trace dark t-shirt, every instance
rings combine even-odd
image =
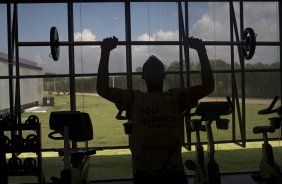
[[[183,108],[183,102],[184,100],[181,96],[180,90],[173,90],[163,93],[146,93],[133,90],[130,95],[131,96],[129,105],[130,113],[130,117],[133,123],[132,136],[132,144],[133,166],[135,170],[140,170],[152,174],[163,174],[168,172],[184,170],[182,159],[181,151],[183,140],[183,123],[181,120],[181,115]]]

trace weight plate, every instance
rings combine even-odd
[[[242,53],[244,57],[246,60],[250,60],[253,56],[255,52],[256,46],[256,36],[254,30],[252,28],[248,27],[243,31],[242,40],[243,43],[241,47]]]
[[[50,41],[51,55],[54,61],[58,61],[59,59],[60,53],[60,49],[58,44],[59,42],[59,38],[58,31],[56,27],[52,27],[50,31]]]

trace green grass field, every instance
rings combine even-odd
[[[94,140],[89,142],[89,146],[105,147],[110,146],[124,146],[128,144],[127,137],[124,133],[123,126],[124,121],[119,121],[115,119],[116,109],[114,105],[98,96],[94,95],[77,96],[77,110],[88,112],[93,124],[94,136]],[[248,143],[245,149],[241,147],[231,143],[232,144],[224,144],[216,145],[216,159],[219,164],[221,172],[238,172],[253,171],[258,169],[259,163],[261,156],[261,143]],[[108,150],[98,151],[97,154],[91,157],[91,166],[89,176],[91,180],[97,180],[121,178],[132,178],[131,163],[131,157],[130,152],[126,149],[119,149],[117,150]],[[23,113],[22,116],[23,122],[29,115],[34,114],[40,118],[42,133],[42,149],[55,148],[59,148],[63,147],[63,142],[51,140],[48,138],[49,128],[49,123],[48,123],[50,112],[55,111],[70,110],[69,97],[70,96],[63,95],[59,96],[54,96],[55,100],[55,107],[46,113]],[[260,117],[257,115],[257,111],[267,106],[265,103],[251,103],[247,105],[247,138],[257,138],[252,132],[252,128],[257,125],[261,125],[266,124],[267,117]],[[43,154],[44,173],[47,180],[52,176],[59,176],[59,172],[63,167],[63,162],[61,157],[58,157],[56,153],[47,152]],[[214,129],[214,133],[215,141],[220,140],[231,140],[231,124],[229,130],[218,130]],[[275,155],[282,166],[282,149],[279,141],[273,142]],[[183,149],[183,156],[184,160],[194,158],[195,152],[193,151],[189,152]],[[22,178],[12,177],[9,179],[11,183],[24,180]],[[239,134],[238,121],[236,124],[237,135],[239,139]],[[25,177],[26,180],[37,181],[30,177]],[[279,131],[272,136],[279,136]],[[203,134],[203,140],[205,140],[205,134]],[[186,174],[192,174],[188,170]],[[85,144],[79,144],[79,146],[83,146]],[[23,155],[23,157],[29,156],[31,155]],[[27,131],[25,134],[31,133]]]

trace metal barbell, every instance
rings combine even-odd
[[[241,42],[227,42],[221,41],[216,44],[212,42],[208,42],[202,41],[206,45],[240,45],[241,52],[243,56],[246,60],[250,60],[254,55],[256,48],[256,35],[253,29],[249,27],[247,27],[243,32]],[[100,42],[60,42],[59,38],[59,34],[58,31],[56,27],[51,27],[50,32],[50,39],[51,57],[52,57],[54,61],[58,61],[60,56],[60,45],[98,45],[102,43]],[[157,45],[164,44],[164,43],[160,41],[158,42],[149,42],[151,43],[146,42],[142,42],[138,41],[139,42],[129,42],[133,45],[142,45],[146,44],[151,45]],[[125,45],[129,43],[124,41],[120,41],[119,40],[118,45]],[[179,42],[175,42],[171,41],[173,42],[166,42],[165,44],[169,44],[174,45],[179,44]]]

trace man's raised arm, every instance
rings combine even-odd
[[[111,88],[109,85],[109,70],[108,72],[110,54],[111,50],[115,49],[119,40],[115,37],[111,37],[109,38],[105,38],[101,46],[101,56],[98,70],[97,85],[97,93],[104,98],[108,100],[117,104],[122,103],[123,95],[123,90],[116,88]]]
[[[200,85],[192,86],[190,89],[190,97],[192,101],[196,101],[206,96],[211,93],[214,89],[215,85],[214,84],[214,79],[209,61],[206,51],[205,46],[202,41],[201,39],[194,38],[190,38],[189,41],[189,47],[195,49],[198,53],[199,58],[201,66],[201,72],[202,84]]]

